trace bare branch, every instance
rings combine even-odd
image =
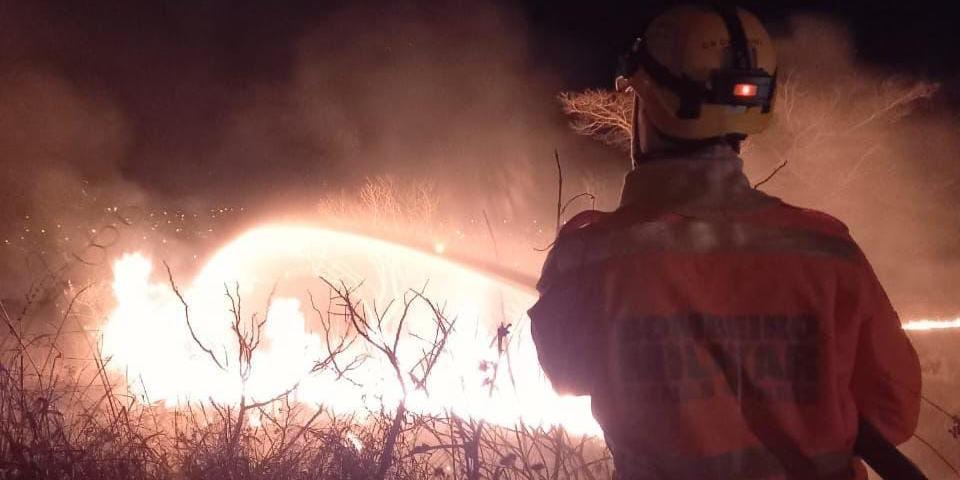
[[[554,154],[558,177],[557,205],[556,206],[556,232],[559,233],[561,225],[563,207],[562,209],[563,197],[563,173],[558,150],[555,149]]]
[[[334,371],[337,375],[337,380],[344,379],[355,384],[347,375],[350,371],[357,369],[363,362],[365,358],[362,356],[355,356],[348,364],[341,366],[338,360],[339,356],[349,350],[353,345],[357,338],[356,334],[351,335],[349,327],[345,333],[339,336],[337,341],[332,341],[332,326],[329,313],[325,317],[317,305],[311,292],[307,291],[313,311],[314,310],[319,317],[323,331],[325,344],[327,351],[327,355],[324,359],[316,361],[311,371],[314,372],[325,369],[329,366],[332,366]]]
[[[190,319],[189,308],[188,304],[179,290],[174,280],[171,269],[167,262],[162,261],[168,275],[169,284],[182,305],[184,309],[184,316],[190,335],[197,346],[208,355],[219,369],[226,371],[225,366],[219,361],[214,353],[201,342],[192,326]]]
[[[565,92],[559,95],[558,99],[561,104],[563,111],[571,117],[570,127],[578,134],[591,137],[609,145],[614,146],[625,151],[629,151],[631,138],[632,94],[598,89],[591,89],[581,92]]]
[[[783,168],[787,166],[789,160],[784,160],[781,164],[774,169],[769,175],[762,180],[753,185],[753,189],[757,189],[774,178]]]

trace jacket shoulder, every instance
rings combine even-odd
[[[594,210],[586,210],[577,214],[562,225],[558,234],[558,239],[569,236],[596,228],[604,223],[610,218],[611,213]]]
[[[658,212],[622,207],[614,211],[608,212],[593,210],[588,210],[579,213],[566,222],[560,230],[557,237],[558,242],[574,237],[581,237],[624,229],[640,221],[652,220],[663,216],[664,212]]]
[[[554,241],[550,247],[542,269],[540,279],[537,285],[538,290],[543,292],[547,285],[552,284],[561,270],[561,264],[567,264],[583,256],[591,239],[604,230],[609,223],[613,213],[594,210],[588,210],[579,213],[565,222],[558,232]]]
[[[819,231],[823,233],[846,237],[849,236],[849,229],[845,223],[833,216],[827,213],[818,210],[800,207],[783,202],[781,202],[783,211],[787,214],[790,223],[797,227]]]

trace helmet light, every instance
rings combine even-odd
[[[758,92],[758,87],[756,84],[746,83],[738,83],[734,85],[733,91],[733,95],[737,97],[742,97],[749,98],[756,97]]]

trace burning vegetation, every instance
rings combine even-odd
[[[0,311],[8,335],[3,336],[0,378],[0,453],[2,478],[294,478],[395,478],[600,479],[612,476],[612,462],[583,399],[557,398],[541,374],[528,335],[522,308],[532,300],[531,293],[430,253],[358,235],[305,226],[275,225],[251,230],[221,248],[192,279],[179,281],[170,266],[155,272],[151,260],[139,253],[120,256],[113,263],[113,284],[75,287],[53,273],[38,279],[21,309]],[[917,457],[928,455],[951,470],[951,446],[919,434]],[[935,378],[953,368],[928,355],[924,369]],[[957,420],[940,403],[926,402],[949,422],[949,431],[957,431]],[[57,298],[44,298],[52,285],[60,285]],[[65,266],[83,268],[81,261]]]
[[[425,253],[359,236],[306,227],[274,226],[251,231],[222,249],[186,288],[178,284],[170,268],[153,276],[149,259],[137,254],[120,257],[113,265],[112,302],[99,302],[97,287],[66,288],[53,325],[31,319],[42,314],[39,283],[21,312],[2,311],[5,327],[0,388],[2,478],[556,478],[609,478],[612,466],[584,402],[556,398],[539,372],[520,310],[529,294]],[[416,289],[402,287],[417,277],[433,277]],[[298,273],[313,278],[315,291],[304,290],[308,284]],[[94,331],[97,317],[108,321]],[[307,265],[300,273],[291,261]],[[485,328],[491,316],[502,320]],[[40,282],[59,282],[51,275]],[[225,285],[225,277],[241,279]]]

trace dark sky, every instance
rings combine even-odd
[[[853,32],[860,59],[891,69],[948,79],[954,78],[960,70],[957,48],[960,43],[960,29],[956,28],[955,2],[925,0],[913,1],[892,0],[792,1],[749,0],[738,3],[759,14],[772,30],[784,29],[786,19],[794,13],[816,13],[839,20],[847,25]],[[547,61],[569,73],[571,82],[593,84],[605,81],[612,72],[611,60],[629,39],[639,31],[652,13],[673,2],[654,1],[592,2],[557,2],[546,0],[525,1],[528,17],[537,32]]]
[[[110,73],[108,65],[94,59],[101,42],[131,43],[130,50],[121,49],[120,55],[134,55],[134,44],[140,55],[157,55],[160,62],[180,56],[183,64],[190,64],[191,58],[207,58],[220,73],[234,72],[250,80],[283,73],[289,58],[289,44],[319,20],[354,3],[341,1],[246,1],[224,0],[188,1],[86,2],[4,1],[0,11],[19,12],[18,20],[31,23],[29,30],[38,35],[60,36],[63,25],[85,33],[84,38],[56,48],[56,38],[49,38],[50,54],[73,55],[78,68],[90,67],[102,74]],[[776,30],[794,12],[815,12],[839,19],[853,30],[862,59],[892,68],[949,78],[960,70],[956,49],[960,42],[953,2],[942,0],[901,1],[897,0],[789,1],[748,0],[739,3],[756,12]],[[604,82],[611,72],[614,57],[655,11],[672,2],[656,1],[560,2],[551,0],[500,1],[506,9],[517,9],[531,27],[532,42],[546,67],[560,70],[574,86]],[[400,2],[412,9],[429,10],[429,2]],[[376,28],[374,21],[369,25],[343,25],[344,29]]]

